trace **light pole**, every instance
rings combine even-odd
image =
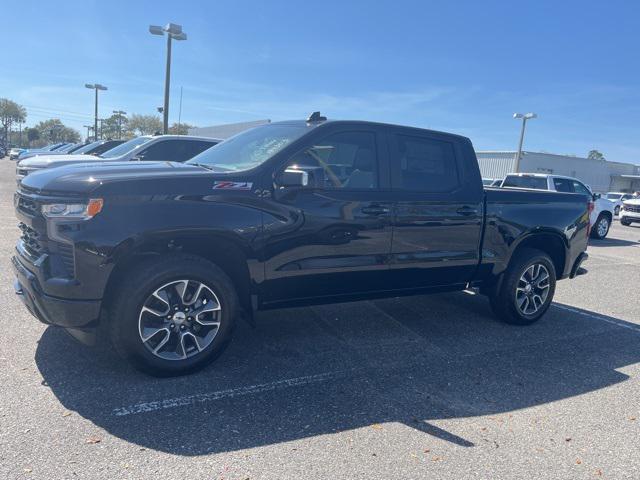
[[[161,35],[167,34],[167,56],[166,61],[165,84],[163,115],[163,133],[168,134],[169,95],[170,85],[170,76],[171,54],[172,39],[181,41],[187,39],[187,35],[182,30],[182,26],[175,24],[169,23],[164,27],[153,25],[149,26],[149,32],[154,35]]]
[[[97,83],[95,84],[85,84],[86,88],[95,90],[95,101],[94,124],[94,141],[97,141],[98,129],[98,90],[106,91],[107,87]]]
[[[522,119],[522,125],[519,142],[518,151],[516,156],[515,169],[515,173],[519,172],[520,163],[522,152],[525,131],[526,125],[527,120],[537,118],[537,114],[531,112],[524,114],[518,113],[514,113],[513,116],[514,119]]]
[[[122,128],[122,120],[123,116],[127,114],[127,112],[120,110],[117,110],[113,111],[113,114],[117,115],[118,121],[118,140],[122,139],[121,138]]]

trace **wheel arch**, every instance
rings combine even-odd
[[[252,255],[243,244],[242,240],[223,233],[199,232],[173,235],[152,235],[142,239],[129,239],[121,244],[116,253],[110,260],[114,265],[107,282],[103,299],[103,310],[108,309],[119,284],[126,275],[142,263],[150,261],[155,257],[166,255],[190,254],[200,257],[216,265],[228,275],[235,286],[241,306],[250,312],[251,304],[252,280],[249,269],[249,259]]]

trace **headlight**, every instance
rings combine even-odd
[[[85,203],[76,203],[70,204],[62,203],[46,204],[42,205],[41,210],[43,215],[49,218],[67,218],[87,220],[94,217],[96,215],[102,210],[103,204],[103,199],[92,199]]]

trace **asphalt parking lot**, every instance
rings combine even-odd
[[[0,478],[123,478],[257,479],[262,478],[428,478],[450,479],[551,478],[640,478],[640,300],[640,227],[623,227],[616,222],[607,240],[591,242],[588,275],[559,283],[555,303],[545,318],[534,326],[521,328],[496,323],[484,297],[460,293],[273,311],[259,314],[256,330],[241,322],[231,346],[213,366],[195,375],[173,379],[153,379],[131,369],[111,353],[84,347],[60,330],[44,326],[31,317],[14,294],[10,259],[18,232],[12,204],[15,162],[0,159],[0,310],[2,317],[0,352]]]

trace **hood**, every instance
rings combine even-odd
[[[45,169],[33,172],[21,181],[21,185],[27,189],[43,193],[54,193],[76,195],[86,194],[106,184],[120,182],[139,180],[175,180],[176,176],[204,175],[212,173],[203,167],[173,162],[127,162],[80,163],[53,169]]]
[[[90,155],[78,154],[69,154],[47,155],[43,154],[40,155],[21,160],[18,165],[21,167],[38,169],[47,168],[55,166],[59,166],[72,163],[89,162],[99,160],[104,160],[99,157]]]
[[[626,200],[622,203],[625,205],[633,205],[637,206],[640,205],[640,197],[636,198],[630,199],[628,200]]]

